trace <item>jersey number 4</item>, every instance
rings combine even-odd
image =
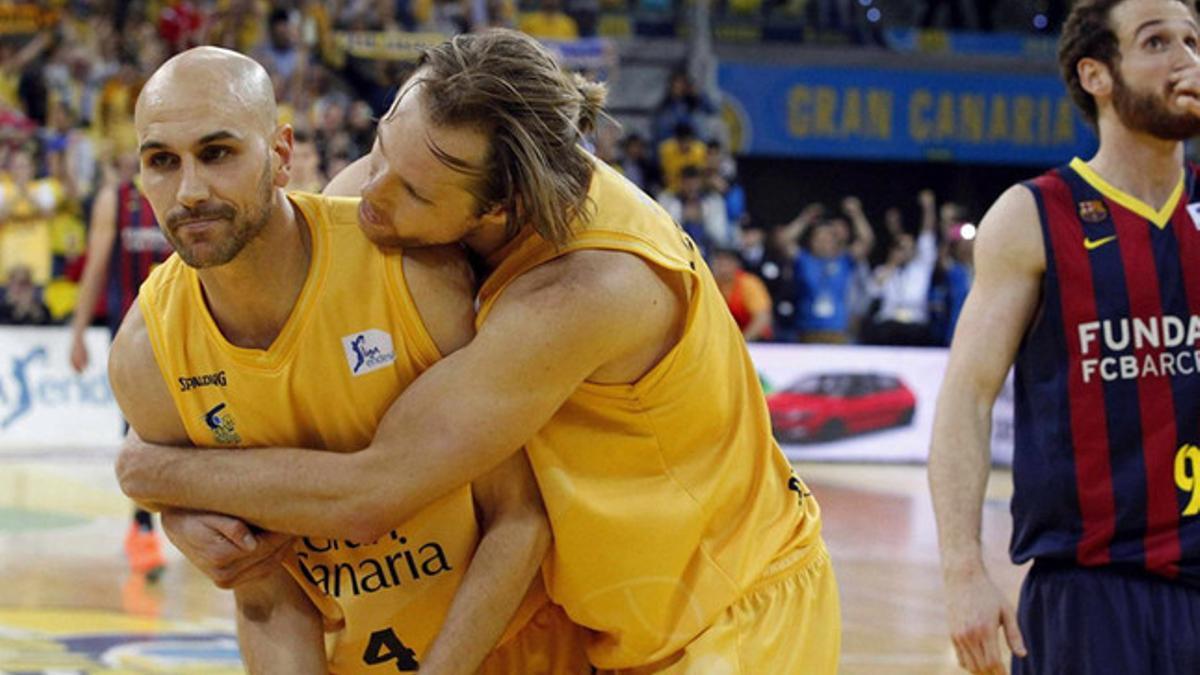
[[[413,672],[418,671],[419,665],[415,657],[415,652],[404,644],[390,627],[372,633],[362,657],[365,664],[370,665],[377,665],[395,661],[395,666],[398,672]]]

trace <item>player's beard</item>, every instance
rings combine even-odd
[[[234,207],[228,204],[215,204],[202,207],[196,210],[179,210],[168,216],[164,232],[174,249],[187,265],[196,269],[220,266],[230,262],[252,241],[259,235],[269,219],[273,205],[273,189],[270,163],[268,159],[260,176],[254,201],[244,214],[239,215]],[[176,221],[207,217],[222,218],[230,222],[229,231],[220,235],[219,240],[212,243],[210,249],[201,253],[202,249],[181,240],[176,231]]]
[[[1113,69],[1114,82],[1113,95],[1114,110],[1125,127],[1131,130],[1145,133],[1160,139],[1172,141],[1184,141],[1200,134],[1200,118],[1185,112],[1172,112],[1168,107],[1168,100],[1174,95],[1169,89],[1160,95],[1152,92],[1139,91],[1127,84],[1118,67]]]

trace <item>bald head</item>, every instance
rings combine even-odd
[[[276,128],[277,116],[273,85],[267,71],[254,60],[236,52],[216,47],[204,46],[185,51],[167,61],[156,71],[142,89],[135,110],[135,123],[140,131],[152,120],[164,113],[192,112],[198,118],[208,110],[217,109],[232,113],[241,120],[242,125],[269,136]]]
[[[223,265],[233,260],[246,245],[255,240],[275,213],[287,213],[276,207],[287,202],[282,189],[288,181],[292,151],[292,129],[278,123],[272,83],[262,66],[245,56],[220,48],[202,47],[186,51],[165,63],[143,87],[135,111],[143,188],[166,235],[185,262],[197,268]]]

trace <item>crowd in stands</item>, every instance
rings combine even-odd
[[[748,340],[819,343],[931,346],[948,344],[973,276],[972,247],[975,229],[957,204],[947,201],[939,206],[932,189],[917,194],[920,222],[910,229],[903,221],[903,209],[896,204],[885,209],[881,226],[872,225],[859,198],[847,195],[836,212],[814,202],[789,222],[766,227],[754,221],[747,209],[745,188],[739,182],[736,160],[715,137],[701,138],[696,129],[712,129],[716,107],[697,91],[684,72],[673,74],[651,124],[652,138],[631,132],[618,139],[597,139],[596,152],[655,199],[691,237],[704,254],[733,313]]]
[[[821,204],[809,204],[792,222],[766,229],[751,223],[740,231],[739,247],[730,252],[739,264],[738,272],[768,290],[775,340],[816,343],[924,346],[948,345],[973,277],[972,249],[976,226],[963,221],[960,208],[950,201],[937,207],[933,191],[924,189],[918,196],[921,218],[915,230],[905,226],[898,205],[885,209],[884,227],[877,230],[868,220],[860,200],[852,195],[843,199],[837,211],[829,211]],[[733,292],[725,292],[732,305]]]
[[[551,37],[570,37],[594,29],[592,0],[568,0],[567,13],[558,0],[542,0],[536,12],[518,12],[502,0],[463,2],[372,0],[291,3],[274,8],[265,0],[168,0],[145,2],[74,1],[51,28],[23,38],[0,37],[0,323],[49,324],[68,322],[74,311],[95,195],[133,177],[138,157],[131,113],[141,84],[169,55],[198,44],[220,44],[253,55],[272,72],[283,118],[296,128],[292,189],[314,191],[372,146],[375,118],[383,113],[403,67],[398,62],[351,57],[333,47],[333,30],[429,29],[450,32],[494,25],[515,25]],[[971,280],[970,241],[974,232],[951,202],[937,208],[931,192],[921,194],[922,223],[908,230],[897,208],[888,209],[881,226],[872,226],[859,199],[846,197],[835,212],[814,203],[788,223],[765,227],[751,219],[734,157],[720,141],[718,108],[681,69],[670,77],[645,135],[607,125],[594,140],[594,152],[657,200],[702,249],[748,340],[927,345],[945,343]],[[97,304],[96,319],[103,320],[103,303]]]
[[[0,6],[0,306],[0,322],[32,324],[62,323],[70,317],[75,305],[95,195],[123,180],[117,166],[138,161],[132,110],[142,83],[171,55],[200,43],[224,46],[254,56],[272,73],[282,119],[295,127],[297,145],[292,188],[319,191],[326,179],[371,148],[375,118],[383,113],[405,65],[400,61],[361,57],[335,45],[336,31],[424,30],[450,32],[516,21],[515,10],[503,18],[504,4],[436,3],[431,0],[345,0],[274,3],[264,0],[77,0]],[[97,319],[105,318],[100,304]]]

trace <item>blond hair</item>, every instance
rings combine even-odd
[[[459,36],[423,52],[416,73],[423,87],[423,106],[433,125],[474,128],[485,134],[490,145],[484,167],[473,167],[431,145],[431,149],[448,167],[479,177],[472,188],[480,214],[502,205],[511,233],[528,224],[542,237],[559,246],[572,236],[572,222],[590,219],[587,198],[594,162],[581,145],[584,135],[594,129],[607,94],[604,85],[564,72],[550,52],[530,36],[510,30],[496,30]]]

